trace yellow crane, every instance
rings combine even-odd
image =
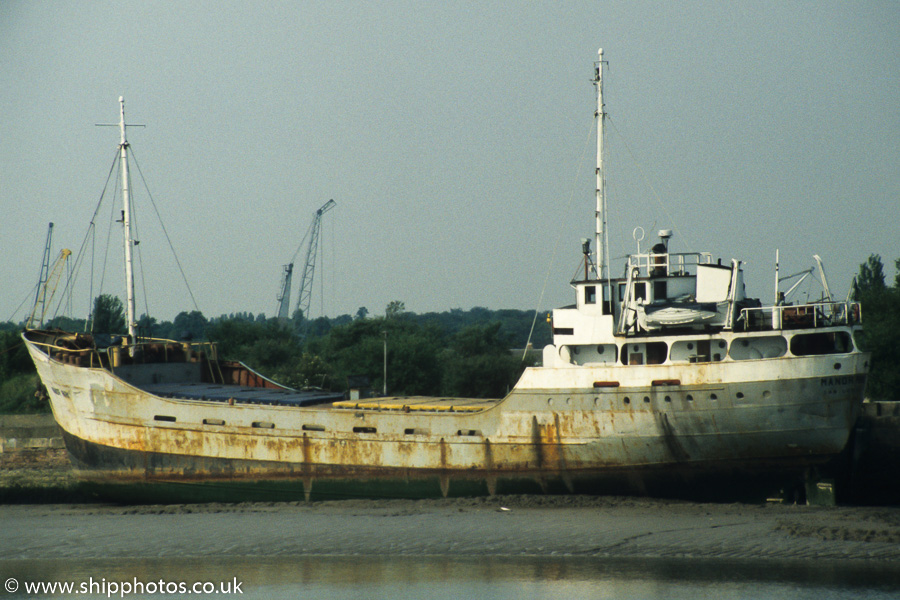
[[[52,301],[60,278],[69,257],[73,253],[68,249],[62,249],[48,274],[47,279],[42,285],[40,289],[32,311],[26,323],[26,328],[31,329],[37,324],[42,327],[49,306]],[[40,312],[39,319],[37,313]]]

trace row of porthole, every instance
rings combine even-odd
[[[467,429],[456,431],[456,436],[469,437],[480,437],[483,435],[481,430]],[[404,430],[404,435],[430,435],[429,430],[420,428],[408,428]],[[377,428],[368,426],[357,426],[352,428],[353,433],[367,433],[372,434],[377,433]],[[251,424],[252,428],[270,429],[274,429],[275,425],[271,422],[256,421]],[[225,426],[225,421],[221,419],[208,419],[203,419],[203,425]],[[155,415],[154,420],[160,422],[176,422],[176,417],[167,415]],[[325,427],[317,425],[303,425],[301,429],[304,431],[310,431],[325,432]]]
[[[690,402],[694,401],[694,397],[692,394],[688,394],[684,397],[686,401]],[[735,396],[738,400],[744,399],[745,396],[743,392],[737,392]],[[709,400],[715,401],[718,400],[717,394],[713,393],[709,395]],[[643,396],[643,403],[650,403],[651,401],[650,396]],[[668,403],[672,402],[672,396],[666,395],[663,400]],[[763,399],[768,399],[771,395],[769,391],[765,391],[763,394]],[[627,396],[623,400],[624,404],[631,404],[631,398]],[[573,399],[569,398],[565,398],[565,405],[571,405]],[[592,401],[595,406],[599,404],[600,398],[597,397]],[[547,402],[551,407],[554,403],[554,398],[549,398]]]
[[[276,424],[266,421],[255,421],[251,423],[251,427],[261,429],[274,429]],[[222,419],[210,418],[205,418],[201,421],[204,425],[215,426],[223,426],[227,423]],[[154,415],[154,421],[173,423],[177,421],[176,417],[169,415]],[[304,425],[300,428],[304,431],[325,431],[324,426],[314,425]]]

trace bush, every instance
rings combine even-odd
[[[37,374],[25,374],[12,377],[0,384],[0,414],[50,413],[49,405],[42,395],[38,397],[40,383]]]

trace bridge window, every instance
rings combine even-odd
[[[634,300],[642,299],[647,300],[647,286],[646,282],[636,282],[634,285]]]
[[[647,342],[649,343],[631,344],[623,344],[620,359],[622,364],[636,365],[647,364],[661,364],[665,362],[668,354],[668,345],[664,342]]]
[[[672,346],[670,360],[674,362],[717,362],[723,360],[725,356],[725,348],[727,345],[724,340],[697,339],[693,340],[683,340],[675,342]]]
[[[729,351],[729,356],[734,360],[747,360],[769,358],[775,358],[784,356],[787,351],[787,342],[783,336],[761,336],[759,337],[746,337],[735,339],[731,344]]]
[[[792,354],[799,356],[809,355],[840,354],[849,353],[852,349],[852,341],[850,336],[847,332],[841,331],[834,332],[821,332],[806,334],[799,334],[792,337],[790,343],[790,349]]]
[[[660,281],[655,281],[653,284],[653,300],[656,301],[665,300],[667,297],[667,280],[662,280]]]

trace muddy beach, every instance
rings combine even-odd
[[[708,558],[784,561],[838,560],[900,562],[900,507],[818,507],[777,503],[723,504],[625,497],[523,495],[429,500],[354,500],[310,502],[123,506],[62,501],[76,483],[63,450],[5,454],[0,471],[0,487],[10,498],[0,506],[0,560],[213,557],[276,557],[298,555],[445,556]],[[48,496],[36,497],[44,489]]]
[[[836,560],[895,562],[900,566],[900,510],[892,507],[814,507],[778,504],[713,504],[633,498],[568,496],[512,496],[487,498],[434,500],[352,500],[309,503],[278,503],[124,506],[90,504],[0,505],[0,560],[47,559],[222,557],[274,557],[295,555],[448,556],[509,556],[688,558],[789,561]]]

